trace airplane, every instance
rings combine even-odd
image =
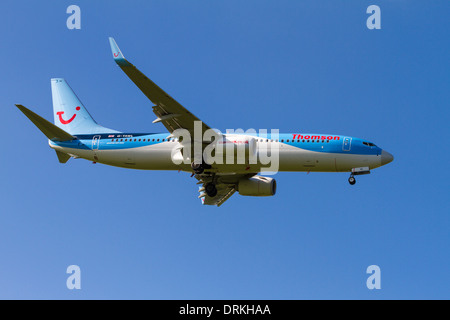
[[[208,126],[166,93],[125,58],[114,39],[109,38],[114,61],[154,105],[152,108],[157,118],[152,123],[161,123],[168,129],[169,133],[125,133],[101,126],[92,117],[66,81],[62,78],[52,78],[51,83],[54,120],[53,124],[22,105],[15,104],[38,128],[48,138],[49,146],[55,150],[60,163],[65,163],[71,158],[82,158],[93,162],[119,167],[146,170],[175,170],[189,172],[198,180],[200,198],[203,204],[220,206],[236,192],[245,196],[273,196],[276,192],[276,180],[270,177],[259,175],[268,170],[267,158],[277,163],[275,172],[350,172],[348,182],[353,186],[356,181],[355,176],[369,174],[371,170],[393,162],[393,155],[367,140],[343,135],[304,133],[274,133],[239,132],[223,133]],[[236,160],[237,149],[243,150],[241,159]],[[212,145],[210,154],[206,154],[205,150]],[[230,161],[217,161],[226,157]]]

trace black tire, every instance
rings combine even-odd
[[[199,174],[203,173],[204,169],[203,165],[201,164],[203,163],[198,163],[192,162],[191,167],[195,174]]]
[[[210,197],[215,197],[217,194],[217,189],[213,183],[209,183],[205,185],[205,190],[206,194]]]
[[[349,177],[348,181],[350,185],[354,185],[356,183],[356,179],[353,177]]]
[[[203,166],[202,165],[201,163],[192,162],[191,165],[191,167],[194,171],[199,169]]]
[[[197,170],[194,170],[194,173],[197,174],[202,174],[204,172],[204,168],[201,168]]]

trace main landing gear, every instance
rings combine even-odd
[[[217,194],[217,189],[214,183],[210,182],[205,185],[205,190],[206,194],[210,197],[215,197]]]
[[[199,174],[203,173],[204,169],[203,165],[202,163],[198,163],[192,162],[191,164],[191,168],[194,172],[195,174]]]
[[[204,162],[200,163],[194,162],[191,163],[191,168],[194,172],[196,174],[201,174],[203,173],[205,169],[211,169],[211,165],[208,164]]]
[[[214,177],[215,176],[214,172],[212,175],[209,171],[204,174],[208,176],[212,176],[211,180],[208,182],[204,184],[204,190],[207,196],[211,197],[212,198],[216,196],[218,192],[218,191],[214,182],[215,181],[216,181]],[[200,175],[204,173],[204,171],[213,168],[208,164],[204,162],[199,163],[193,162],[192,161],[191,168],[194,172],[193,175]]]

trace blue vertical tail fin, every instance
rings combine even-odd
[[[65,80],[61,78],[52,78],[51,83],[54,116],[54,124],[72,135],[82,134],[118,133],[118,131],[106,128],[96,123],[95,121],[84,106]]]

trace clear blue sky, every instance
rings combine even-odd
[[[303,1],[76,1],[4,1],[0,12],[2,76],[0,91],[2,146],[0,196],[0,298],[65,299],[401,299],[450,298],[449,254],[449,164],[450,34],[448,23],[450,1],[389,0]],[[394,162],[358,179],[356,186],[349,186],[347,173],[279,173],[277,195],[266,199],[235,195],[220,208],[201,206],[194,179],[187,173],[127,170],[73,159],[62,166],[44,136],[13,105],[19,102],[52,121],[50,77],[65,77],[97,122],[107,127],[130,132],[166,132],[162,124],[152,124],[151,103],[113,62],[107,37],[114,36],[125,56],[171,95],[206,123],[220,129],[278,129],[282,132],[312,132],[349,135],[368,139],[395,155]],[[73,263],[81,268],[81,291],[66,289],[66,268]],[[73,3],[81,7],[81,30],[66,29],[66,8]],[[366,289],[366,267],[375,264],[381,268],[381,290]],[[373,3],[381,7],[381,31],[366,28],[367,7]]]

